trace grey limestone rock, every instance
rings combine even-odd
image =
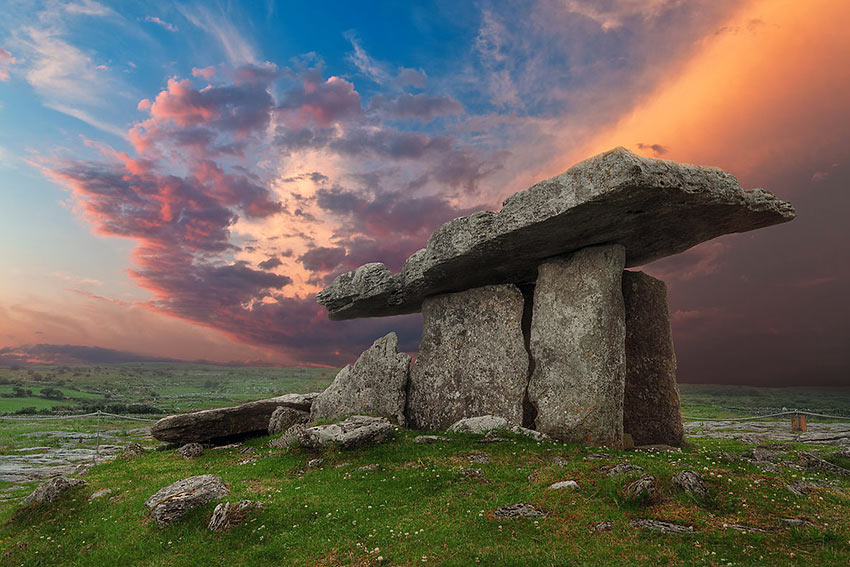
[[[392,332],[375,341],[371,347],[362,353],[356,362],[343,368],[337,375],[332,383],[316,399],[313,403],[310,416],[313,422],[324,419],[339,419],[352,414],[365,414],[385,416],[400,426],[405,424],[404,410],[411,358],[408,354],[398,352],[398,339],[396,333]]]
[[[299,441],[301,435],[307,428],[306,424],[299,423],[289,427],[281,436],[271,440],[269,443],[269,447],[277,449],[288,449],[297,444]]]
[[[262,502],[243,500],[235,503],[228,501],[217,505],[213,512],[208,525],[208,530],[216,532],[221,532],[244,522],[247,515],[250,511],[261,508]]]
[[[572,480],[567,480],[554,483],[548,486],[546,490],[561,490],[565,489],[572,490],[578,490],[579,486],[577,482]]]
[[[277,407],[282,406],[309,411],[309,407],[317,394],[289,394],[273,398],[246,403],[239,406],[213,409],[168,416],[157,421],[151,429],[152,436],[161,441],[179,443],[202,442],[237,435],[266,432],[269,424],[270,417]]]
[[[199,457],[203,455],[204,451],[203,446],[199,443],[187,443],[179,448],[177,451],[180,455],[186,459],[191,459]]]
[[[557,440],[618,448],[623,446],[623,397],[625,378],[624,338],[625,334],[622,278],[625,249],[619,244],[581,249],[566,259],[556,259],[540,265],[534,295],[530,337],[530,350],[535,366],[528,385],[528,400],[536,409],[535,429]]]
[[[306,449],[320,450],[333,445],[342,449],[349,449],[377,444],[386,441],[392,435],[394,427],[386,418],[356,415],[334,424],[317,426],[306,428],[299,436],[300,445]]]
[[[23,499],[22,504],[23,507],[53,502],[62,494],[73,487],[85,484],[84,480],[65,477],[66,476],[59,476],[46,480],[37,487],[28,496]]]
[[[624,431],[631,434],[635,445],[663,444],[677,446],[683,443],[683,429],[678,388],[676,382],[676,362],[668,311],[667,291],[665,283],[640,272],[624,271],[622,284],[625,312],[625,346],[626,370],[623,417]]]
[[[310,419],[310,413],[306,411],[300,410],[285,406],[279,406],[273,412],[270,417],[268,427],[268,433],[272,435],[286,431],[292,426],[299,423],[307,423]]]
[[[206,504],[227,495],[228,490],[219,476],[211,475],[199,475],[180,480],[159,490],[145,502],[145,506],[151,510],[151,516],[159,527],[163,527],[175,521],[192,509]]]
[[[495,510],[494,515],[498,517],[512,518],[523,517],[540,518],[546,516],[546,513],[540,510],[533,505],[528,503],[518,503],[516,504],[504,506]]]
[[[651,519],[634,519],[629,522],[634,527],[640,528],[663,533],[675,534],[682,533],[691,533],[695,530],[692,526],[682,525],[664,521]]]
[[[413,441],[417,444],[428,444],[443,443],[447,443],[452,441],[450,438],[442,436],[436,435],[420,435],[415,437]]]
[[[676,488],[697,499],[702,499],[708,495],[708,488],[703,479],[699,474],[692,470],[683,470],[676,473],[672,478],[672,483]]]
[[[615,477],[640,472],[644,472],[643,468],[639,466],[628,463],[623,463],[618,465],[601,467],[608,477]]]
[[[493,430],[504,429],[508,428],[508,423],[506,419],[499,416],[491,415],[478,416],[462,418],[447,428],[448,432],[480,434],[487,433]]]
[[[529,361],[522,332],[524,301],[522,293],[513,284],[485,287],[427,298],[423,305],[423,333],[418,354],[411,370],[407,411],[408,423],[413,428],[429,430],[443,430],[463,418],[491,414],[501,416],[510,425],[523,425],[523,401],[528,377]]]
[[[393,274],[382,264],[368,264],[340,276],[316,296],[319,303],[326,307],[331,319],[395,315],[419,311],[425,297],[495,284],[535,281],[537,265],[546,259],[603,243],[620,243],[626,250],[626,266],[633,267],[682,251],[723,234],[752,230],[792,220],[796,216],[792,206],[761,189],[743,190],[734,176],[719,169],[642,157],[620,147],[580,162],[564,172],[507,198],[500,212],[480,212],[444,223],[429,239],[426,247],[410,256],[399,274]]]
[[[655,494],[657,487],[657,479],[652,475],[647,474],[642,476],[629,484],[624,489],[624,495],[630,499],[650,498]]]

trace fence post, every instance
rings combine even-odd
[[[97,409],[97,418],[96,441],[96,450],[93,464],[96,465],[99,457],[99,445],[100,425],[101,411]]]
[[[807,430],[806,418],[805,414],[794,414],[792,417],[792,432],[806,432]]]

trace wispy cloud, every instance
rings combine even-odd
[[[9,80],[10,76],[10,70],[11,66],[15,64],[16,60],[14,56],[9,52],[1,48],[0,49],[0,81],[5,81]]]
[[[247,64],[256,64],[259,60],[255,46],[240,31],[234,23],[233,15],[225,12],[221,7],[216,10],[199,3],[192,6],[182,6],[178,7],[182,15],[194,25],[209,34],[220,46],[230,64],[235,67]]]
[[[157,16],[148,16],[144,18],[145,22],[153,23],[171,32],[176,32],[180,29],[175,25],[167,22],[163,20]]]
[[[97,118],[84,110],[65,105],[55,102],[45,102],[44,106],[77,119],[97,129],[120,138],[127,139],[127,130],[120,127]]]

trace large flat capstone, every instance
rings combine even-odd
[[[545,180],[506,199],[500,212],[480,212],[447,222],[430,237],[426,247],[410,256],[399,274],[393,274],[381,263],[372,263],[341,275],[317,295],[317,301],[327,308],[330,318],[336,320],[418,312],[426,296],[470,289],[493,284],[534,282],[539,264],[547,258],[564,255],[588,246],[616,243],[625,247],[625,264],[631,268],[682,251],[723,234],[748,231],[792,220],[796,214],[792,206],[763,189],[743,190],[734,176],[717,168],[683,164],[638,156],[620,147],[578,163],[563,173]]]
[[[213,409],[168,416],[157,421],[151,428],[152,436],[161,441],[178,443],[203,442],[219,438],[267,431],[271,416],[277,407],[287,407],[308,412],[317,394],[288,394],[277,397],[246,403],[239,406]]]
[[[631,435],[636,445],[663,444],[677,446],[683,444],[683,429],[678,388],[676,382],[676,360],[668,311],[667,291],[665,283],[642,272],[624,271],[622,285],[625,310],[625,329],[626,377],[624,395],[624,432]]]
[[[530,350],[535,364],[528,386],[528,400],[536,409],[535,429],[557,440],[594,445],[622,446],[623,422],[623,396],[626,368],[624,345],[625,330],[622,277],[625,254],[623,246],[615,244],[582,249],[569,257],[541,264],[534,292],[530,339]]]
[[[387,417],[400,426],[405,424],[404,410],[411,357],[398,351],[398,339],[396,333],[392,332],[372,343],[371,347],[362,353],[356,362],[343,368],[337,375],[332,383],[317,397],[312,406],[311,413],[312,421],[340,419],[354,414],[378,415]]]
[[[483,286],[458,293],[430,297],[423,303],[423,332],[418,354],[411,370],[407,410],[408,424],[417,429],[444,430],[462,418],[490,414],[504,417],[509,425],[523,425],[523,400],[528,377],[529,361],[522,333],[523,295],[515,285]]]

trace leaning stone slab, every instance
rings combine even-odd
[[[386,418],[354,415],[343,421],[329,425],[324,425],[307,428],[300,433],[299,440],[302,447],[313,450],[321,450],[330,446],[334,446],[344,449],[350,449],[382,443],[391,437],[394,427]]]
[[[683,444],[683,429],[678,388],[676,382],[676,361],[669,318],[666,284],[641,272],[624,271],[622,285],[625,313],[625,342],[626,372],[624,396],[623,430],[631,435],[635,445],[663,444],[677,446]]]
[[[428,430],[444,430],[462,418],[490,414],[502,416],[509,425],[523,425],[523,403],[529,368],[529,361],[522,332],[523,295],[515,285],[500,285],[472,289],[465,292],[429,297],[423,305],[423,332],[418,354],[411,370],[407,410],[408,423],[412,428]]]
[[[282,406],[309,411],[309,407],[317,394],[289,394],[277,397],[251,402],[238,406],[205,410],[183,414],[168,416],[157,421],[151,429],[152,436],[161,441],[177,443],[203,442],[231,436],[266,432],[271,415],[277,407]]]
[[[622,290],[622,278],[625,250],[620,244],[584,248],[565,259],[557,259],[540,265],[534,295],[530,337],[530,350],[535,366],[528,385],[528,400],[536,409],[535,429],[557,440],[600,446],[623,447],[623,394],[625,378],[624,327],[624,308]]]
[[[319,303],[325,306],[331,319],[337,320],[418,312],[426,296],[496,284],[535,281],[537,265],[549,258],[603,243],[620,243],[626,250],[626,266],[633,267],[679,252],[723,234],[753,230],[792,220],[796,216],[792,206],[762,189],[743,190],[734,176],[716,168],[683,164],[638,156],[621,147],[580,162],[561,174],[545,180],[506,199],[500,212],[480,212],[447,222],[430,237],[425,248],[411,255],[399,274],[393,274],[381,263],[368,264],[342,275],[316,296]]]
[[[355,414],[365,414],[386,416],[399,425],[405,425],[404,415],[411,357],[398,351],[398,339],[396,333],[392,332],[375,341],[371,347],[362,353],[356,362],[343,368],[337,375],[332,383],[313,402],[310,417],[313,422],[325,419],[332,420]]]
[[[180,480],[159,490],[145,502],[145,506],[151,510],[151,516],[156,522],[159,527],[163,527],[178,519],[195,507],[201,506],[227,495],[228,490],[219,476],[212,475],[199,475]]]
[[[81,485],[85,484],[85,480],[69,478],[63,476],[59,476],[50,479],[39,485],[33,492],[23,499],[22,506],[24,507],[52,502],[69,489]]]

